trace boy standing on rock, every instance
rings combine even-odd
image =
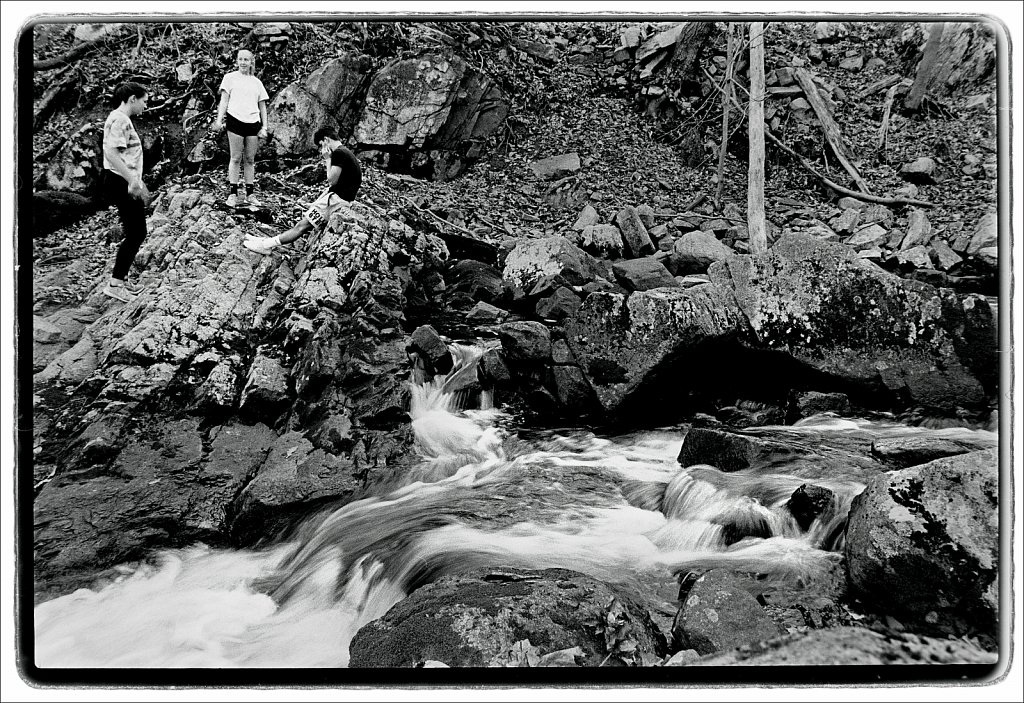
[[[101,187],[106,198],[116,204],[121,222],[123,238],[117,253],[111,277],[102,292],[108,296],[124,302],[131,300],[143,288],[126,280],[132,264],[147,234],[146,209],[151,196],[142,179],[143,167],[143,150],[142,143],[132,123],[132,118],[142,113],[147,107],[148,89],[138,83],[129,82],[118,85],[114,92],[114,101],[118,106],[109,115],[104,123],[103,144],[103,170],[101,174]]]
[[[328,189],[312,203],[302,219],[294,227],[279,235],[268,238],[247,234],[243,244],[247,249],[262,254],[270,254],[272,249],[283,244],[288,244],[298,239],[310,230],[320,229],[326,225],[332,214],[342,203],[354,200],[361,184],[361,167],[355,155],[342,144],[335,129],[328,127],[318,129],[312,140],[319,147],[327,173]]]

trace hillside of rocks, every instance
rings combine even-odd
[[[933,27],[916,23],[771,23],[766,29],[767,125],[789,151],[768,145],[765,191],[769,251],[752,255],[747,230],[746,125],[734,106],[720,175],[723,76],[732,72],[740,105],[749,82],[742,39],[730,65],[724,23],[481,23],[77,25],[38,29],[33,222],[19,233],[32,239],[34,571],[38,601],[117,575],[114,568],[159,548],[194,543],[246,546],[274,540],[310,511],[355,500],[415,462],[408,411],[409,380],[452,369],[451,343],[480,341],[488,346],[476,377],[463,380],[467,394],[488,391],[526,425],[657,426],[686,421],[710,428],[684,465],[736,454],[732,429],[791,422],[819,412],[895,417],[912,424],[998,428],[995,37],[985,25]],[[977,588],[955,597],[922,583],[914,593],[942,595],[940,604],[883,603],[925,638],[962,637],[955,648],[900,633],[879,639],[838,630],[829,635],[882,660],[922,651],[936,661],[988,661],[994,617],[994,544],[979,537],[990,523],[993,461],[975,446],[926,450],[899,468],[942,477],[952,461],[969,477],[970,519],[956,520],[939,510],[950,480],[883,475],[929,494],[896,499],[934,529],[914,527],[903,546],[872,544],[870,521],[890,512],[882,479],[864,497],[844,585],[879,604],[888,593],[879,575],[909,551],[928,561],[926,538],[941,542],[926,571],[929,579],[949,578],[945,554]],[[147,291],[127,304],[101,296],[120,235],[116,212],[96,200],[97,142],[113,77],[147,81],[155,93],[139,123],[155,199],[136,267]],[[226,209],[225,147],[208,133],[217,83],[239,45],[252,46],[271,98],[270,137],[256,163],[262,209],[250,214]],[[240,247],[246,233],[273,234],[294,224],[323,183],[308,137],[322,123],[335,123],[365,164],[362,191],[323,230],[265,257]],[[654,629],[629,600],[648,663],[726,651]],[[417,593],[417,598],[454,598],[474,577]],[[737,607],[761,609],[741,584],[730,583]],[[588,639],[580,657],[593,664],[606,653]],[[823,123],[838,125],[842,140],[829,145]],[[782,657],[772,649],[735,658]],[[385,645],[364,634],[372,653]]]

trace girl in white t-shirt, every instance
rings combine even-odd
[[[254,58],[250,51],[243,49],[238,51],[236,59],[238,70],[225,75],[219,88],[220,100],[215,128],[220,131],[227,127],[230,152],[228,173],[230,193],[227,202],[229,206],[252,204],[258,206],[262,203],[246,194],[252,192],[254,184],[254,162],[260,139],[266,137],[267,110],[266,106],[269,96],[261,81],[253,75]],[[239,181],[240,171],[244,178],[244,185],[240,186]]]

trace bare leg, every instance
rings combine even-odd
[[[242,165],[245,138],[239,135],[229,131],[228,135],[230,155],[228,170],[229,183],[234,184],[238,183]]]
[[[259,145],[259,141],[258,137],[252,136],[250,137],[244,137],[244,146],[242,163],[244,179],[246,185],[251,187],[254,181],[254,164],[256,152]]]
[[[300,222],[290,229],[282,233],[279,237],[281,244],[288,244],[298,239],[313,228],[312,224],[304,217]]]

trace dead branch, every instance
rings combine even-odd
[[[901,82],[901,79],[899,75],[891,75],[873,83],[860,92],[857,96],[857,100],[862,100],[867,97]]]
[[[769,129],[765,129],[765,135],[770,141],[788,154],[792,156],[809,172],[820,180],[825,185],[839,194],[849,196],[867,202],[890,205],[910,205],[929,208],[935,206],[930,202],[907,198],[888,198],[855,191],[839,185],[822,174],[804,157],[789,147]],[[744,115],[743,108],[733,95],[733,103],[740,113]]]
[[[836,123],[813,81],[811,72],[803,68],[797,68],[794,72],[794,78],[803,90],[808,101],[814,110],[820,122],[826,138],[834,154],[847,172],[862,191],[869,194],[870,190],[866,181],[859,173],[848,156],[845,142],[839,127]]]
[[[722,133],[717,175],[718,179],[714,202],[716,212],[721,210],[721,199],[724,182],[724,167],[729,138],[729,121],[731,109],[732,77],[735,61],[734,38],[734,24],[730,22],[727,26],[727,56],[726,75],[724,80],[725,90],[723,97]]]
[[[52,69],[69,63],[83,56],[90,51],[98,47],[109,36],[103,36],[78,45],[58,56],[33,62],[33,71],[43,71]]]
[[[403,198],[411,207],[418,211],[429,215],[436,220],[444,225],[458,230],[468,235],[474,234],[470,230],[442,218],[428,209],[421,208],[415,204],[413,200],[405,196],[398,196]]]

